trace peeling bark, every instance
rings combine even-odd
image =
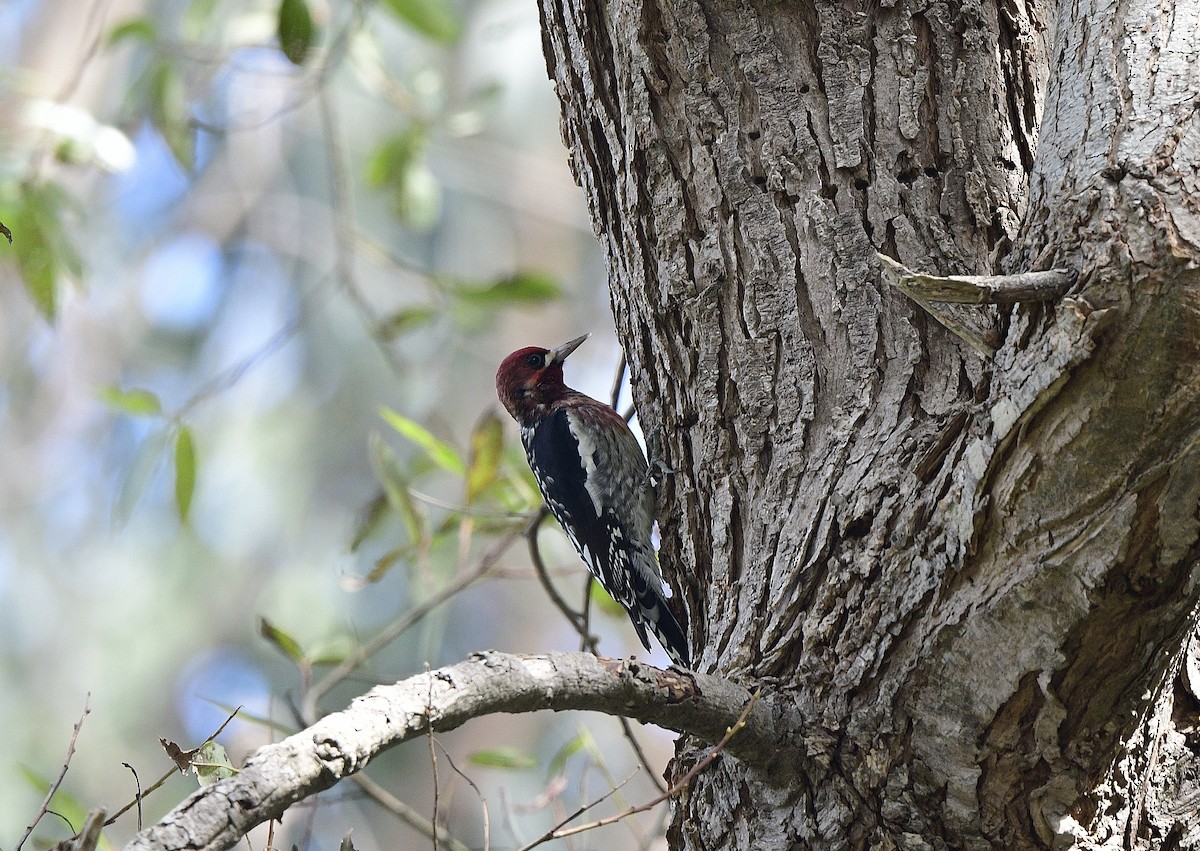
[[[673,848],[915,848],[1199,845],[1195,701],[1176,686],[1195,618],[1200,525],[1200,334],[1200,20],[1196,5],[1104,0],[750,4],[719,1],[541,0],[547,66],[562,101],[564,137],[609,262],[612,303],[643,425],[661,435],[666,463],[679,471],[666,485],[662,562],[689,611],[699,668],[788,694],[811,733],[796,754],[797,782],[774,787],[732,761],[702,775],[673,815]],[[875,251],[934,275],[986,275],[1068,268],[1081,271],[1070,297],[1050,306],[964,307],[997,329],[995,360],[987,361],[879,280]],[[684,738],[673,771],[686,772],[701,744]]]

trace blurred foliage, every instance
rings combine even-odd
[[[93,710],[52,808],[68,819],[42,818],[31,842],[43,847],[79,828],[89,807],[131,804],[137,787],[122,762],[155,777],[171,767],[157,741],[199,741],[221,725],[221,740],[179,753],[202,782],[235,770],[247,753],[370,687],[490,646],[529,652],[578,647],[577,638],[537,587],[520,532],[540,501],[510,422],[496,412],[492,375],[502,354],[528,342],[554,343],[606,321],[601,264],[581,197],[567,173],[533,7],[521,0],[283,0],[44,2],[0,5],[0,48],[13,72],[0,78],[9,109],[0,133],[0,247],[0,465],[0,595],[11,608],[0,629],[0,723],[18,744],[0,778],[0,847],[14,847],[56,771],[77,710],[91,691]],[[628,774],[636,763],[612,722],[584,735],[567,720],[537,717],[484,720],[441,738],[477,769],[488,800],[505,802],[506,843],[543,832],[558,812],[586,800],[588,774]],[[427,841],[370,801],[334,792],[315,818],[286,818],[286,847],[330,847],[352,826],[360,850]],[[409,752],[372,763],[381,781],[417,810],[433,811],[431,765]],[[557,581],[583,590],[585,573],[566,540],[547,525],[540,540]],[[595,395],[606,393],[616,352],[596,344],[572,362]],[[454,837],[482,845],[480,812],[461,794],[440,813]],[[154,821],[196,785],[176,773],[141,803]],[[621,611],[594,625],[614,656],[638,646]],[[105,842],[124,842],[137,827],[128,813],[106,830]],[[223,729],[230,707],[246,707]]]

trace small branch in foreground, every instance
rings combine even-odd
[[[1064,295],[1077,280],[1077,272],[1069,269],[1055,269],[1006,275],[962,276],[937,276],[913,271],[884,254],[876,254],[892,284],[906,293],[932,302],[977,305],[1009,305],[1026,302],[1055,300]]]
[[[596,639],[589,634],[582,615],[570,606],[553,585],[540,550],[538,535],[541,524],[550,512],[543,503],[534,513],[525,527],[524,534],[527,540],[529,555],[540,583],[553,604],[564,616],[581,637],[582,649],[587,649],[594,653],[596,649]]]
[[[75,837],[58,843],[51,847],[51,851],[94,851],[98,846],[105,820],[106,812],[102,807],[89,812],[82,829]]]
[[[604,800],[621,787],[611,790],[599,799],[581,808],[575,813],[561,822],[537,840],[522,847],[519,851],[526,851],[553,839],[564,838],[621,821],[628,817],[651,809],[683,791],[700,772],[714,761],[726,747],[733,736],[745,727],[746,720],[761,696],[761,688],[752,695],[735,723],[729,727],[720,741],[675,784],[650,801],[627,809],[620,813],[571,828],[565,828],[566,824]]]
[[[350,778],[368,798],[411,827],[426,836],[432,836],[434,827],[423,815],[402,801],[366,774],[362,773],[354,775]],[[449,834],[444,826],[438,829],[442,847],[451,851],[470,851],[469,847]]]
[[[937,276],[914,272],[890,257],[877,253],[884,279],[920,305],[928,314],[987,358],[993,357],[999,347],[994,332],[987,331],[937,305],[941,304],[986,305],[1006,306],[1025,302],[1048,301],[1062,297],[1076,281],[1078,274],[1074,270],[1060,269],[1004,275],[974,276]]]
[[[740,684],[710,675],[658,669],[632,661],[607,660],[580,653],[561,653],[527,657],[485,651],[465,662],[415,676],[394,685],[377,687],[354,701],[348,709],[328,715],[309,728],[257,751],[238,774],[196,791],[157,824],[138,834],[127,848],[131,851],[183,848],[229,849],[254,826],[281,815],[293,804],[332,786],[340,779],[356,773],[382,751],[424,734],[431,724],[435,731],[453,729],[478,716],[544,710],[590,710],[625,716],[718,742],[744,713],[752,694]],[[784,783],[803,755],[801,740],[805,728],[790,700],[765,696],[751,707],[738,734],[724,749],[772,780]]]
[[[85,706],[78,722],[74,725],[65,760],[57,779],[51,785],[35,817],[16,846],[16,851],[21,851],[22,847],[42,818],[46,815],[52,799],[64,780],[75,751],[77,740],[84,720],[90,712],[89,702],[90,696],[90,691],[85,698]]]

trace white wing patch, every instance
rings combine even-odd
[[[597,447],[588,430],[580,426],[576,415],[573,411],[567,410],[567,420],[569,429],[576,442],[585,473],[585,487],[594,505],[597,517],[602,517],[604,513],[603,496],[596,473],[597,466],[596,459]]]

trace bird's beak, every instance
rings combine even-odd
[[[590,337],[590,333],[588,333],[564,343],[552,350],[553,356],[552,363],[561,363],[584,342]]]

